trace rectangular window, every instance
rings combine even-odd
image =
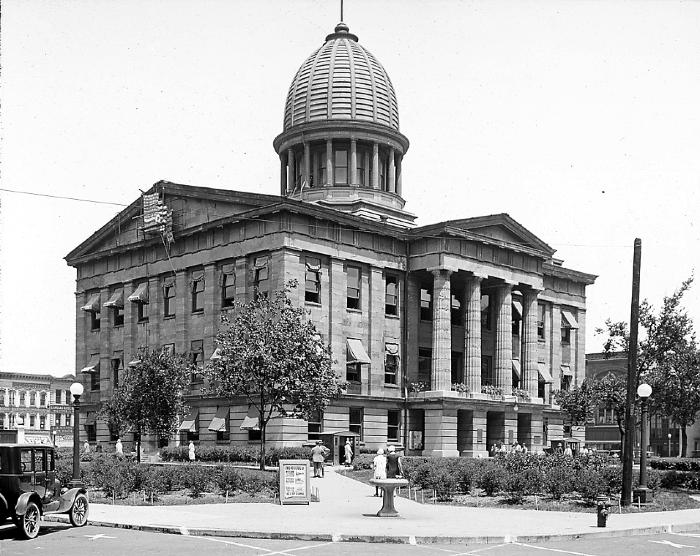
[[[46,426],[46,416],[44,415],[40,415],[39,422],[39,428],[42,430],[44,430]]]
[[[190,364],[192,365],[191,378],[192,382],[202,381],[203,378],[201,373],[204,361],[203,356],[203,340],[192,340],[189,354]]]
[[[221,284],[221,294],[222,296],[221,307],[232,307],[235,303],[236,277],[232,263],[231,265],[225,265],[222,267]]]
[[[47,406],[46,401],[46,393],[43,393],[43,391],[40,395],[40,406],[43,407]]]
[[[162,350],[165,354],[169,355],[173,355],[175,352],[175,346],[174,342],[169,344],[165,344],[162,346]]]
[[[484,355],[481,360],[481,385],[484,386],[490,385],[494,385],[493,368],[493,361],[492,356]]]
[[[569,390],[571,386],[571,381],[572,377],[571,376],[562,374],[561,377],[561,390]]]
[[[387,353],[385,356],[385,384],[397,385],[398,363],[398,355]]]
[[[349,410],[349,430],[359,435],[359,440],[363,440],[363,408],[359,407],[350,407]]]
[[[117,327],[124,325],[124,316],[123,307],[116,306],[112,308],[113,322],[113,326]]]
[[[368,185],[368,180],[367,182],[366,176],[365,157],[368,151],[358,148],[357,149],[357,176],[358,184],[363,187]]]
[[[571,338],[571,328],[567,327],[562,327],[561,330],[561,343],[564,344],[570,344]]]
[[[346,305],[348,309],[360,309],[361,275],[361,269],[357,267],[349,266],[347,268],[347,301]]]
[[[71,395],[70,390],[66,390],[65,393],[65,403],[68,404],[72,403],[73,400]]]
[[[62,395],[63,391],[59,389],[56,389],[55,394],[55,403],[58,404],[62,404]],[[3,396],[3,400],[2,400],[4,403],[4,393]]]
[[[431,378],[432,356],[432,349],[428,348],[418,348],[418,381],[430,383]]]
[[[267,255],[254,258],[254,283],[255,297],[260,296],[268,297],[269,287],[269,271],[268,267],[269,257]]]
[[[100,383],[99,368],[98,368],[94,370],[95,371],[89,373],[90,377],[90,387],[91,391],[99,391],[100,389]]]
[[[137,303],[137,308],[138,322],[148,322],[149,318],[148,307],[148,303]]]
[[[420,290],[420,320],[427,321],[432,321],[432,298],[431,289],[426,286],[422,286]]]
[[[4,429],[5,427],[5,417],[4,413],[0,413],[0,429]]]
[[[348,185],[348,154],[347,150],[339,150],[334,151],[334,184],[339,185]]]
[[[204,274],[202,271],[193,273],[192,277],[191,294],[191,309],[193,313],[203,312],[204,308],[204,297],[205,287]]]
[[[346,364],[346,379],[348,382],[361,383],[361,364],[354,362]]]
[[[319,411],[315,411],[310,415],[308,419],[307,438],[309,441],[318,440],[320,437],[320,435],[323,431],[323,414]]]
[[[379,181],[379,186],[382,191],[387,191],[388,177],[388,170],[387,157],[382,153],[380,153],[379,158]]]
[[[19,396],[19,405],[21,406],[25,406],[26,404],[25,399],[26,401],[26,394],[24,391],[20,391]]]
[[[491,311],[491,302],[489,294],[481,294],[481,325],[483,329],[487,330],[491,330],[492,326]]]
[[[86,424],[85,427],[88,442],[96,442],[96,424]]]
[[[385,285],[385,314],[394,316],[398,315],[398,277],[391,275],[387,275]]]
[[[451,294],[451,324],[454,326],[460,326],[463,324],[462,319],[462,305],[460,301],[455,294]]]
[[[321,263],[320,259],[312,257],[305,257],[305,264],[306,268],[305,275],[305,302],[320,303],[321,299],[320,297],[321,289],[320,273]]]
[[[537,329],[538,339],[543,340],[545,339],[545,306],[541,304],[538,304],[538,316]]]
[[[114,356],[111,360],[112,382],[114,388],[118,388],[119,384],[119,375],[123,368],[123,352],[119,351],[120,352],[114,352]]]
[[[163,314],[165,318],[172,317],[175,315],[175,292],[176,294],[175,284],[174,280],[169,280],[163,283],[163,304],[164,310]]]
[[[248,440],[252,442],[255,441],[255,442],[260,441],[261,437],[261,431],[259,430],[250,429],[249,431],[248,429]]]
[[[30,415],[30,419],[29,426],[30,428],[34,428],[35,426],[35,415]]]
[[[30,406],[35,406],[36,404],[36,392],[32,392],[34,391],[30,392],[30,398],[29,396],[30,402]]]
[[[10,391],[9,394],[9,400],[10,406],[16,405],[15,404],[15,393],[14,391]]]
[[[87,304],[81,307],[81,310],[89,314],[90,322],[90,329],[93,331],[100,329],[100,310],[101,306],[100,301],[100,293],[96,292],[88,295],[88,300]]]
[[[141,282],[136,288],[132,294],[128,298],[129,301],[137,305],[137,316],[138,322],[148,322],[148,309],[149,297],[148,282]]]
[[[400,424],[401,412],[398,410],[387,410],[387,442],[399,442],[400,436]]]
[[[216,441],[221,443],[222,442],[230,442],[230,409],[225,415],[224,420],[224,424],[223,429],[216,432]]]
[[[101,325],[100,318],[100,312],[91,311],[89,312],[90,318],[90,322],[91,330],[99,330]]]

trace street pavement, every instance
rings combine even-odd
[[[607,528],[597,528],[595,513],[552,512],[511,509],[471,508],[442,505],[423,504],[397,497],[395,505],[401,516],[395,518],[379,518],[375,515],[381,506],[381,499],[373,496],[374,488],[349,478],[328,468],[324,479],[311,479],[312,488],[317,488],[320,501],[305,505],[251,504],[219,504],[172,506],[129,506],[92,504],[90,508],[90,524],[178,534],[190,536],[239,537],[335,542],[352,541],[414,544],[494,544],[516,542],[527,543],[575,539],[581,537],[603,537],[654,534],[665,532],[684,533],[700,531],[700,510],[622,514],[611,513]],[[65,519],[57,516],[48,519]]]

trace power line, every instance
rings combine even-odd
[[[102,201],[90,199],[79,198],[41,193],[26,191],[16,190],[4,188],[0,188],[0,191],[34,196],[76,201],[87,202],[97,204],[114,205],[124,207],[129,206],[126,204],[106,201]]]

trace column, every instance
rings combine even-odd
[[[374,189],[379,189],[379,147],[377,142],[373,143],[372,162],[372,166],[371,187]]]
[[[512,378],[512,303],[511,284],[507,283],[496,288],[496,327],[495,360],[494,362],[496,386],[503,388],[505,394],[511,394]]]
[[[522,388],[526,390],[532,399],[537,398],[538,390],[538,348],[537,329],[538,307],[537,299],[538,291],[531,289],[526,289],[522,292],[523,296],[523,314],[521,346],[521,382]]]
[[[364,178],[363,182],[365,187],[371,187],[371,182],[370,178],[371,170],[371,160],[370,153],[366,149],[362,155],[364,158],[363,170],[364,174]]]
[[[311,173],[310,146],[308,142],[304,144],[304,153],[303,170],[302,183],[304,187],[309,187],[311,184]]]
[[[350,146],[350,178],[349,182],[351,186],[356,187],[359,185],[357,173],[357,143],[356,139],[351,139]]]
[[[311,171],[312,181],[309,186],[316,187],[322,187],[325,185],[321,183],[321,177],[319,174],[319,154],[318,150],[314,150],[312,157],[312,169]]]
[[[328,139],[326,142],[326,178],[327,186],[331,188],[334,184],[333,157],[333,151],[332,140]]]
[[[574,361],[576,361],[575,376],[575,383],[577,386],[581,384],[585,378],[585,345],[586,323],[586,313],[584,310],[578,309],[576,317],[578,322],[579,328],[576,330],[572,330],[572,343],[575,336],[575,360],[572,356],[572,365]]]
[[[552,390],[558,390],[561,386],[562,372],[561,368],[562,364],[561,326],[561,306],[557,304],[550,305],[551,313],[551,318],[546,319],[545,333],[551,340],[551,351],[547,349],[547,353],[551,353],[551,374],[554,381],[552,385]],[[547,329],[547,324],[551,321],[551,334]]]
[[[457,424],[458,418],[456,409],[440,409],[426,409],[424,415],[425,415],[424,426],[424,448],[423,455],[437,457],[459,457],[459,452],[457,446]]]
[[[87,357],[87,340],[86,333],[87,323],[86,325],[87,318],[85,314],[81,309],[87,302],[89,297],[86,292],[76,292],[76,353],[75,364],[76,380],[80,381],[79,372],[84,365]],[[101,306],[100,309],[101,323],[101,327],[108,327],[107,309]],[[100,302],[101,304],[108,300],[102,296]],[[6,401],[9,394],[6,390]],[[5,405],[10,405],[8,400]],[[104,288],[101,293],[104,295]],[[106,334],[100,336],[106,336]]]
[[[402,157],[403,156],[399,155],[396,160],[396,192],[400,197],[402,194]]]
[[[389,151],[388,162],[388,181],[389,181],[387,189],[389,192],[396,193],[396,170],[394,153],[394,149],[390,147]]]
[[[295,166],[294,153],[291,148],[287,150],[287,187],[288,191],[293,192],[296,186],[295,179]]]
[[[280,195],[285,196],[287,192],[287,172],[285,156],[286,155],[280,154]]]
[[[433,318],[431,381],[431,391],[451,391],[451,304],[450,281],[451,270],[438,269],[434,271],[432,304]]]
[[[481,392],[481,286],[482,276],[473,276],[466,280],[465,289],[465,298],[464,302],[465,310],[464,366],[465,383],[471,392]]]

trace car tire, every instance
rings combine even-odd
[[[76,527],[81,527],[86,525],[88,520],[88,515],[89,505],[87,495],[80,493],[75,498],[69,512],[69,519],[71,524]]]
[[[37,537],[40,527],[41,514],[39,508],[35,502],[29,502],[23,515],[19,516],[18,515],[17,524],[21,536],[26,539],[33,539]]]

